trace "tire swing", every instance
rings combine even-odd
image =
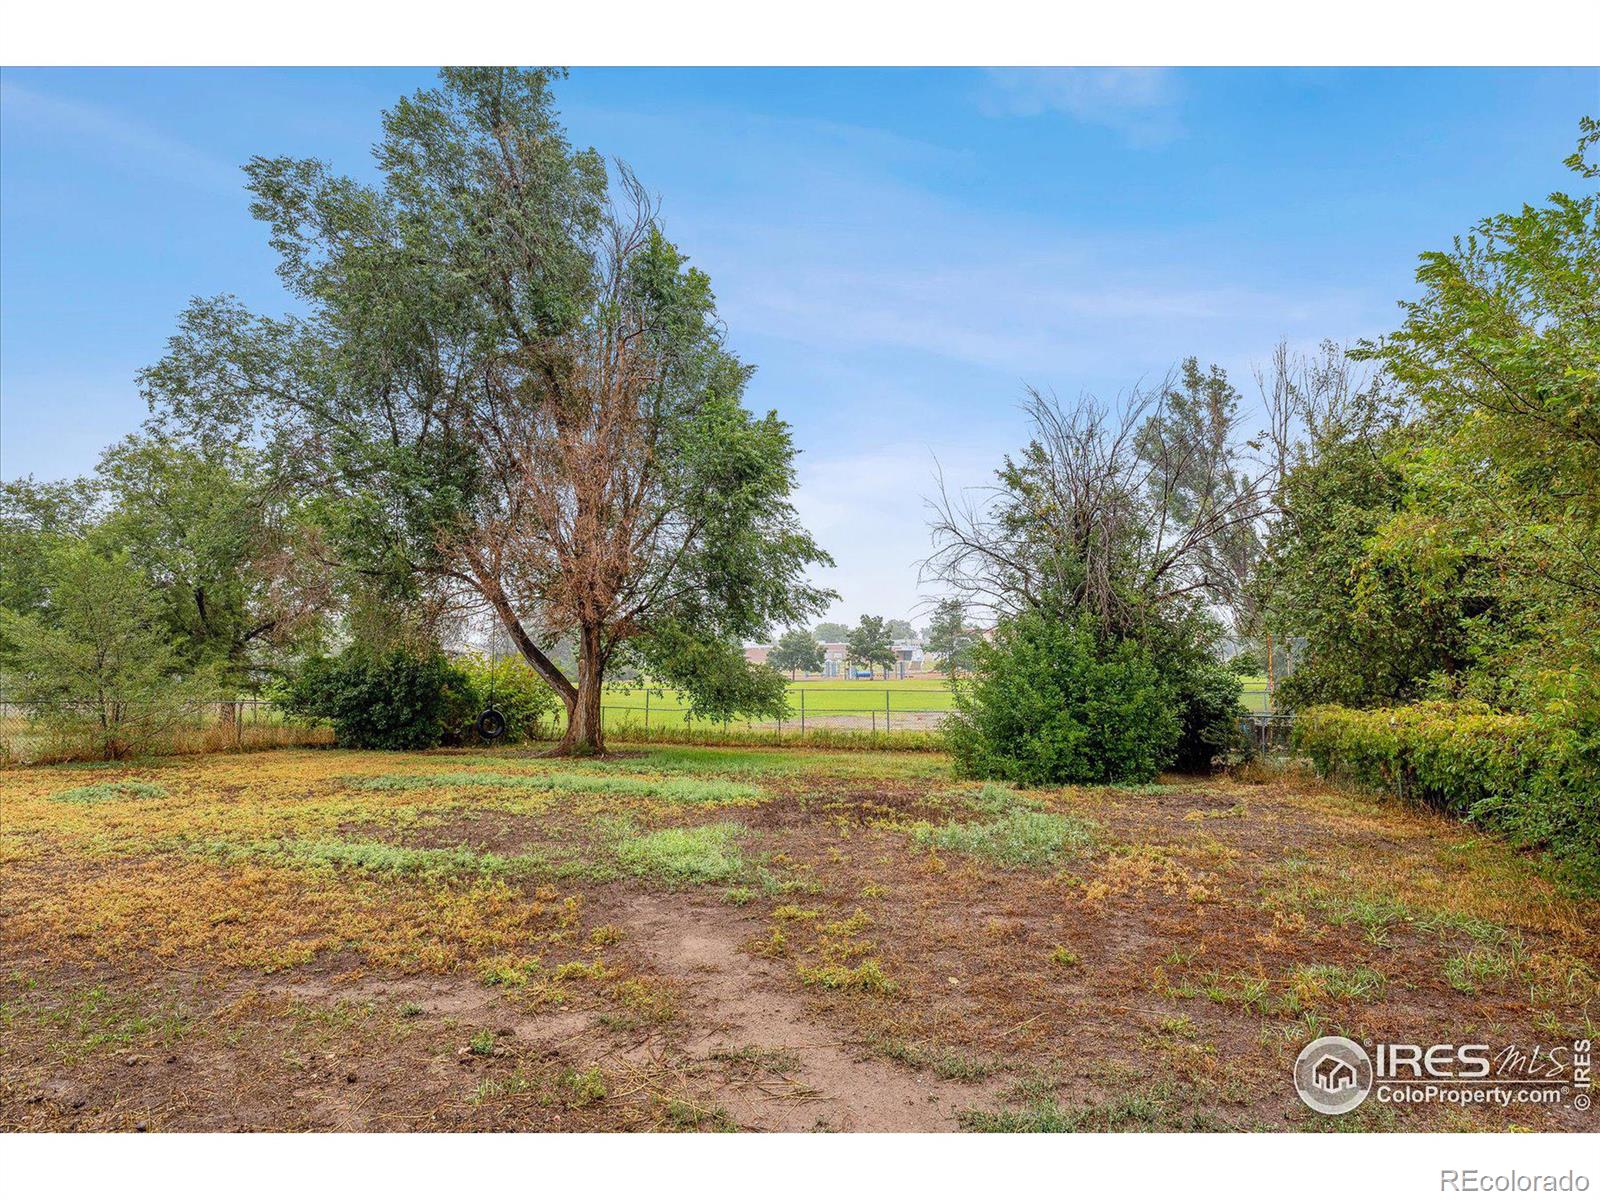
[[[479,715],[474,725],[476,732],[484,741],[492,743],[504,736],[507,730],[507,722],[505,716],[495,705],[495,688],[499,664],[498,639],[491,642],[491,667],[489,695],[487,705]]]

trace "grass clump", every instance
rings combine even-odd
[[[758,796],[759,788],[749,784],[729,781],[686,778],[660,781],[606,775],[563,772],[525,775],[487,772],[446,772],[433,774],[367,776],[351,780],[351,786],[361,790],[387,791],[444,788],[474,788],[511,789],[645,797],[686,805],[708,805],[732,803]]]
[[[53,802],[80,804],[91,804],[130,798],[163,798],[169,794],[166,789],[156,784],[133,780],[123,780],[76,787],[55,794],[50,797]]]
[[[1289,1006],[1292,1011],[1306,1008],[1324,1000],[1352,1000],[1369,1001],[1381,999],[1387,988],[1387,980],[1382,972],[1366,966],[1348,967],[1335,964],[1314,964],[1296,966],[1289,976]]]
[[[1131,1094],[1098,1104],[1068,1107],[1061,1105],[1050,1095],[1034,1096],[1021,1108],[994,1110],[967,1110],[958,1115],[962,1128],[975,1132],[1033,1133],[1112,1132],[1178,1130],[1214,1131],[1226,1128],[1221,1123],[1198,1114],[1185,1114],[1180,1110],[1176,1089],[1169,1083],[1157,1083]]]
[[[1503,981],[1513,974],[1514,964],[1511,957],[1491,949],[1476,947],[1464,954],[1452,956],[1446,961],[1443,971],[1444,978],[1455,991],[1465,994],[1475,994],[1484,986]]]
[[[798,969],[799,978],[806,984],[839,991],[856,991],[880,994],[889,994],[895,991],[895,985],[875,958],[867,958],[854,966],[832,963],[816,966],[801,965]]]
[[[919,847],[958,852],[982,858],[1006,867],[1040,867],[1052,864],[1065,854],[1089,850],[1096,842],[1096,828],[1089,822],[1055,813],[1036,811],[1019,806],[1007,810],[989,821],[944,824],[940,827],[922,823],[912,831],[913,844]]]
[[[381,842],[358,842],[295,839],[247,844],[188,842],[186,850],[218,858],[225,862],[254,859],[285,865],[355,870],[378,874],[437,876],[487,875],[494,876],[514,874],[530,864],[520,859],[465,848],[441,849],[409,848]]]
[[[569,1106],[573,1108],[584,1107],[606,1099],[608,1090],[604,1074],[598,1066],[592,1066],[585,1071],[565,1070],[558,1078],[558,1085],[569,1094]]]
[[[730,879],[743,869],[743,860],[735,840],[747,831],[737,823],[726,822],[686,828],[671,828],[623,839],[615,853],[622,868],[635,875],[651,877],[673,883],[711,883]]]

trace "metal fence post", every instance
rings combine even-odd
[[[649,729],[650,707],[650,695],[648,691],[645,693],[644,716],[644,728],[647,733]]]
[[[890,702],[891,690],[886,688],[885,691],[885,733],[890,732],[891,721],[890,714]]]
[[[805,689],[799,689],[800,703],[800,731],[803,737],[806,726],[805,701]]]

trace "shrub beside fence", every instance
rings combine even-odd
[[[1600,890],[1600,738],[1532,716],[1494,712],[1482,704],[1430,702],[1389,709],[1358,710],[1319,705],[1297,715],[1293,742],[1321,774],[1351,781],[1384,794],[1416,801],[1507,835],[1518,845],[1545,848],[1560,862],[1562,873],[1587,891]]]

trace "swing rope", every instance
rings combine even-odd
[[[491,657],[490,684],[487,705],[478,718],[475,726],[479,734],[485,741],[492,742],[497,740],[505,734],[507,727],[506,719],[495,705],[497,679],[500,659],[498,639],[491,625],[490,645]]]

